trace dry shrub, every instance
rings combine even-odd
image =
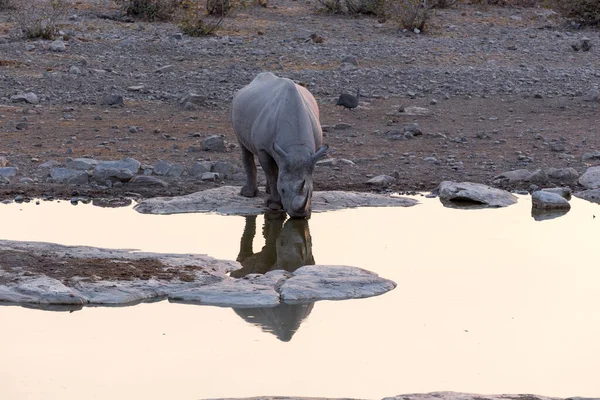
[[[424,31],[432,9],[436,2],[432,1],[428,2],[424,0],[382,0],[379,15],[398,24],[401,28],[409,30],[419,29],[420,31]]]
[[[20,30],[23,37],[30,39],[35,38],[41,38],[50,40],[55,38],[59,30],[59,25],[65,18],[68,12],[71,7],[71,3],[66,0],[49,0],[45,1],[33,0],[17,0],[11,13],[15,20],[17,26]]]
[[[222,0],[227,2],[227,6],[222,5],[219,9],[221,13],[215,14],[217,8],[212,8],[213,14],[209,9],[209,4],[212,0],[207,0],[206,5],[205,3],[192,0],[183,0],[182,5],[182,13],[179,22],[179,27],[183,33],[196,37],[203,36],[208,36],[214,34],[222,24],[226,15],[232,11],[230,0]]]
[[[596,26],[600,25],[600,0],[551,0],[550,5],[568,17],[584,25]]]
[[[182,2],[181,0],[114,0],[120,7],[123,13],[129,16],[149,21],[167,21],[172,20],[174,16],[180,7]]]

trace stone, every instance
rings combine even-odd
[[[554,188],[545,188],[541,189],[541,191],[546,192],[555,193],[568,200],[571,198],[572,192],[571,188],[567,187],[556,187]]]
[[[9,163],[7,158],[3,156],[0,156],[0,167],[6,167]]]
[[[202,150],[206,151],[221,152],[226,152],[226,147],[225,142],[223,137],[219,135],[212,135],[202,140],[201,145]]]
[[[62,52],[66,51],[66,46],[64,41],[62,40],[56,40],[52,42],[51,41],[50,48],[51,50],[57,52]]]
[[[551,167],[549,168],[545,168],[544,171],[548,179],[553,182],[567,184],[572,183],[576,183],[579,177],[579,173],[575,169],[571,167],[563,168],[555,168]]]
[[[69,168],[77,170],[89,171],[95,168],[95,167],[98,163],[98,161],[94,159],[88,158],[76,158],[66,163],[67,168]]]
[[[125,158],[125,159],[117,161],[98,161],[96,165],[95,170],[109,169],[124,169],[128,170],[132,174],[136,174],[140,172],[141,163],[135,159],[129,157]]]
[[[7,178],[8,178],[16,176],[18,169],[19,168],[13,167],[0,167],[0,176]]]
[[[14,102],[25,102],[31,104],[38,104],[39,100],[37,96],[32,92],[27,92],[29,93],[24,93],[11,96],[11,101]]]
[[[22,131],[23,130],[27,130],[29,127],[29,123],[26,121],[18,121],[15,126],[16,130]]]
[[[348,123],[338,123],[333,126],[334,131],[335,130],[344,130],[351,129],[352,127],[352,125]]]
[[[8,178],[1,176],[0,177],[0,185],[6,185],[10,184],[10,180]]]
[[[108,181],[128,182],[132,179],[134,175],[129,169],[123,168],[113,168],[107,167],[105,168],[95,168],[92,173],[91,179],[99,183],[104,183]]]
[[[151,176],[143,175],[138,176],[134,176],[126,185],[130,186],[142,188],[165,188],[169,186],[168,183],[158,178]]]
[[[582,162],[596,161],[600,161],[600,153],[599,151],[596,151],[592,152],[584,153],[582,156]]]
[[[157,175],[167,175],[167,174],[171,169],[173,165],[173,164],[167,161],[161,160],[160,160],[154,165],[153,169],[153,173]]]
[[[35,181],[31,178],[26,177],[19,179],[18,183],[23,184],[27,185],[35,183]]]
[[[191,168],[188,172],[191,176],[195,176],[196,177],[201,176],[205,173],[207,172],[211,172],[212,166],[211,162],[207,162],[203,161],[204,162],[196,162]]]
[[[591,202],[600,204],[600,189],[592,189],[583,191],[576,192],[575,191],[574,196]]]
[[[87,184],[89,180],[89,175],[87,171],[74,170],[69,168],[55,167],[50,170],[50,177],[54,182],[72,184]]]
[[[519,198],[507,191],[495,188],[482,184],[466,182],[457,183],[450,181],[445,181],[440,183],[437,189],[438,195],[445,205],[456,205],[463,202],[475,204],[490,207],[505,207],[516,203]]]
[[[416,123],[411,123],[409,124],[405,124],[403,127],[404,134],[405,133],[409,133],[413,136],[417,136],[422,135],[422,131],[420,129],[418,124]]]
[[[124,104],[123,96],[116,94],[110,94],[103,97],[103,98],[100,103],[101,105],[116,106],[123,106]]]
[[[244,308],[273,307],[280,303],[279,294],[273,287],[264,285],[256,285],[249,281],[242,279],[227,280],[204,286],[198,287],[176,292],[169,295],[169,300],[175,302],[197,303],[204,305],[223,306]]]
[[[325,166],[329,167],[333,166],[337,164],[337,160],[334,158],[328,158],[324,159],[321,159],[316,162],[316,166],[321,166],[321,167]]]
[[[41,168],[48,168],[48,169],[57,167],[61,165],[60,162],[59,162],[55,160],[50,160],[44,163],[39,166]]]
[[[162,67],[161,67],[156,70],[155,69],[155,73],[164,73],[173,72],[174,70],[174,66],[172,65],[166,65]]]
[[[583,175],[579,178],[578,182],[583,186],[588,189],[595,189],[600,188],[600,165],[595,167],[589,167]]]
[[[217,188],[209,189],[183,196],[169,197],[160,197],[143,200],[133,208],[137,211],[146,214],[171,214],[197,212],[211,212],[226,215],[259,215],[265,212],[264,198],[260,197],[248,198],[240,195],[241,186],[222,186]],[[418,204],[417,200],[405,197],[367,193],[336,191],[314,191],[312,201],[312,212],[318,212],[360,207],[387,207],[391,206],[406,207]]]
[[[493,182],[495,183],[508,182],[512,183],[521,182],[525,182],[529,181],[533,173],[526,169],[518,169],[520,170],[515,170],[501,173],[493,178]]]
[[[219,174],[214,172],[205,172],[200,176],[200,180],[203,181],[208,181],[215,182],[218,178],[219,180]]]
[[[383,174],[384,175],[379,175],[372,178],[367,181],[367,184],[375,186],[387,186],[395,182],[395,178],[391,176]]]
[[[313,302],[317,300],[340,300],[354,298],[370,297],[382,294],[395,288],[397,283],[380,277],[375,273],[359,268],[347,266],[315,265],[301,267],[294,271],[292,277],[284,281],[280,287],[281,297],[284,303],[293,304]]]
[[[222,161],[216,161],[212,166],[211,171],[217,173],[222,177],[226,179],[230,178],[234,173],[235,173],[236,169],[234,165],[228,162]]]
[[[81,75],[82,72],[81,72],[80,68],[74,65],[71,65],[69,69],[69,73],[73,75]]]
[[[347,55],[349,56],[344,56],[341,61],[341,63],[344,63],[356,66],[358,66],[358,62],[356,57],[351,55]]]
[[[540,209],[548,210],[563,209],[570,209],[570,204],[568,200],[563,197],[559,194],[551,192],[545,191],[535,191],[532,195],[532,202],[533,208]]]
[[[195,93],[189,93],[179,98],[179,103],[182,105],[190,104],[197,105],[202,105],[206,102],[207,98],[206,96],[199,95]]]

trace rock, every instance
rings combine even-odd
[[[152,176],[141,175],[139,176],[135,176],[126,184],[129,186],[144,188],[165,188],[169,186],[167,182]]]
[[[515,170],[501,173],[493,178],[493,183],[508,182],[513,183],[530,181],[530,179],[533,174],[534,173],[526,169],[518,169],[520,170]]]
[[[155,73],[159,73],[160,74],[164,73],[173,72],[174,70],[174,66],[172,65],[168,65],[161,67],[156,70],[155,69]]]
[[[226,147],[225,142],[223,137],[219,135],[212,135],[202,140],[201,145],[202,150],[207,151],[222,152],[226,152]]]
[[[352,125],[348,123],[338,123],[333,126],[334,131],[335,130],[344,130],[351,129],[352,127]]]
[[[555,193],[568,200],[571,198],[572,192],[571,188],[567,187],[556,187],[554,188],[547,188],[541,189],[541,191],[546,192]]]
[[[102,99],[100,104],[102,105],[115,106],[123,106],[124,104],[123,96],[116,94],[111,94],[107,95]]]
[[[548,182],[548,177],[544,169],[538,169],[532,173],[529,179],[529,181],[541,184],[544,184]]]
[[[74,65],[71,65],[69,69],[69,73],[72,75],[81,75],[81,71],[80,68]]]
[[[600,161],[600,152],[598,151],[593,151],[595,152],[584,153],[582,156],[582,162],[596,161]]]
[[[10,184],[10,180],[8,178],[1,176],[0,177],[0,185],[6,185]]]
[[[160,160],[154,165],[153,169],[153,173],[157,175],[167,175],[167,174],[171,169],[173,165],[169,161]]]
[[[41,168],[47,168],[49,169],[57,167],[61,165],[60,162],[54,160],[50,160],[44,163],[39,166]]]
[[[600,189],[592,189],[583,191],[576,192],[575,191],[574,196],[588,201],[600,204]]]
[[[26,121],[18,121],[15,126],[16,130],[22,131],[23,130],[27,130],[29,127],[29,123]]]
[[[600,92],[599,90],[594,88],[595,89],[590,90],[590,91],[586,100],[586,101],[593,102],[600,102]]]
[[[125,159],[117,161],[98,161],[96,165],[95,170],[109,169],[115,170],[124,169],[128,170],[132,174],[136,174],[140,172],[141,163],[135,159],[129,157],[125,158]]]
[[[19,179],[18,183],[23,184],[27,185],[35,183],[35,181],[31,178],[26,177]]]
[[[32,104],[38,104],[39,102],[38,96],[31,92],[27,92],[29,93],[24,93],[11,96],[11,101],[14,102],[24,102]]]
[[[43,275],[39,275],[29,279],[19,280],[16,284],[10,285],[2,285],[0,288],[0,302],[5,301],[15,303],[32,303],[46,305],[54,304],[73,305],[84,305],[89,301],[80,293],[66,286],[58,280]]]
[[[570,203],[565,198],[560,195],[556,193],[545,191],[535,191],[532,195],[532,202],[533,208],[547,210],[566,209],[570,209]]]
[[[51,50],[57,52],[62,52],[66,51],[66,46],[64,41],[62,40],[56,40],[52,42],[51,41],[50,48]]]
[[[330,167],[335,165],[337,164],[336,159],[332,158],[328,158],[324,159],[321,159],[316,162],[316,166],[322,166],[320,167],[326,166]]]
[[[589,167],[583,175],[578,180],[581,185],[588,189],[595,189],[600,188],[600,165],[595,167]]]
[[[569,183],[576,183],[579,177],[579,173],[575,169],[571,167],[565,168],[559,168],[561,169],[551,167],[544,170],[548,179],[553,182],[560,183],[568,184]]]
[[[264,197],[247,198],[239,195],[241,187],[233,186],[222,186],[217,188],[202,191],[183,196],[171,197],[161,197],[144,200],[134,207],[137,212],[148,214],[170,214],[196,212],[213,212],[225,215],[258,215],[265,212]],[[394,197],[387,195],[338,191],[314,191],[312,201],[312,211],[317,212],[359,207],[378,207],[395,206],[406,207],[418,204],[417,200],[404,197]]]
[[[8,178],[16,176],[18,169],[19,168],[13,167],[0,167],[0,176],[6,178]]]
[[[344,63],[356,66],[358,66],[358,62],[356,57],[351,55],[347,55],[349,56],[344,56],[341,61],[342,65]]]
[[[195,93],[188,93],[180,98],[179,103],[182,105],[190,104],[195,105],[201,105],[205,103],[207,99],[206,96],[199,95]]]
[[[66,163],[67,168],[70,168],[76,170],[90,171],[91,170],[98,164],[98,161],[94,159],[88,158],[76,158]]]
[[[50,170],[50,176],[54,182],[72,184],[87,184],[89,180],[89,175],[87,171],[74,170],[69,168],[55,167]]]
[[[376,296],[394,289],[397,285],[392,281],[381,278],[375,273],[354,267],[344,266],[315,265],[301,267],[294,271],[292,277],[284,281],[280,287],[281,297],[284,303],[292,304],[313,302],[317,300],[338,300]]]
[[[176,302],[188,302],[206,305],[236,307],[244,308],[273,307],[280,303],[279,294],[273,287],[269,286],[253,284],[252,282],[242,279],[226,280],[209,285],[198,287],[176,292],[169,295],[169,300]]]
[[[450,202],[455,204],[458,202],[477,203],[475,204],[491,207],[505,207],[516,203],[518,199],[516,196],[504,190],[493,188],[489,186],[481,184],[466,182],[458,183],[450,181],[445,181],[440,183],[437,189],[438,194],[442,202]]]
[[[203,181],[209,181],[214,182],[219,179],[219,174],[214,172],[205,172],[200,176],[200,180]]]
[[[212,166],[211,162],[207,162],[203,161],[204,162],[196,162],[188,172],[191,176],[195,176],[196,177],[201,176],[205,173],[207,172],[211,172]]]
[[[383,174],[384,175],[379,175],[368,180],[367,183],[368,184],[376,186],[387,186],[395,182],[395,178],[391,176]]]
[[[111,167],[98,168],[98,167],[93,170],[91,178],[95,181],[102,184],[108,181],[128,182],[132,179],[134,175],[129,169],[123,168],[109,168]]]
[[[409,133],[413,136],[417,136],[422,135],[422,131],[420,129],[418,124],[416,123],[411,123],[409,124],[405,124],[403,127],[404,134],[405,133]]]
[[[0,168],[5,167],[9,164],[8,159],[6,157],[2,156],[0,156]]]
[[[212,166],[211,171],[217,173],[222,177],[226,179],[231,177],[235,172],[236,170],[235,166],[228,162],[220,161],[216,161]]]

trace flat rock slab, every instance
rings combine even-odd
[[[591,189],[589,190],[581,191],[574,193],[574,196],[588,201],[591,202],[600,204],[600,189]]]
[[[241,308],[256,308],[275,307],[282,303],[298,304],[314,302],[320,300],[337,300],[375,296],[393,289],[396,284],[371,272],[354,267],[321,265],[300,267],[292,273],[280,270],[271,271],[265,274],[253,274],[236,280],[227,274],[242,267],[235,261],[219,260],[205,255],[187,254],[165,254],[106,249],[81,246],[66,246],[48,243],[30,242],[0,241],[0,303],[31,305],[41,308],[56,306],[78,309],[86,305],[119,306],[163,299],[178,302]]]
[[[459,183],[450,181],[445,181],[440,183],[437,189],[440,199],[444,202],[451,202],[455,207],[459,204],[475,204],[488,207],[505,207],[516,203],[519,198],[507,191],[495,188],[482,184],[466,182]]]
[[[382,400],[560,400],[560,398],[552,397],[540,396],[529,394],[511,394],[489,395],[476,394],[452,392],[432,392],[430,393],[408,394],[397,395],[392,397],[386,397]],[[317,397],[297,397],[275,396],[257,396],[259,397],[237,398],[228,398],[210,399],[213,400],[357,400],[359,399]],[[572,397],[567,400],[600,400],[597,398],[590,398]]]
[[[146,214],[173,214],[182,213],[213,212],[225,215],[258,215],[263,213],[267,210],[264,204],[265,200],[263,197],[247,198],[239,195],[241,188],[236,186],[223,186],[218,188],[206,190],[183,196],[151,198],[143,201],[134,207],[136,211]],[[418,204],[417,200],[404,197],[398,197],[374,194],[338,191],[315,191],[312,197],[312,212],[327,211],[358,207],[394,206],[405,207]]]

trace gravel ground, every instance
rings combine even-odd
[[[259,72],[268,70],[306,86],[319,101],[330,159],[315,170],[315,188],[390,191],[432,190],[443,180],[480,182],[513,189],[530,190],[532,182],[510,182],[494,179],[500,173],[516,169],[571,168],[581,175],[596,159],[583,156],[600,149],[598,134],[598,89],[600,85],[599,34],[598,30],[574,30],[554,12],[545,9],[481,7],[466,5],[436,12],[426,33],[401,32],[389,22],[382,24],[370,16],[348,17],[317,12],[313,3],[279,0],[265,8],[251,6],[227,20],[217,37],[195,38],[181,35],[176,25],[165,23],[123,22],[105,17],[116,15],[117,8],[109,2],[82,1],[74,6],[63,28],[66,40],[62,42],[18,40],[9,14],[0,11],[0,167],[18,169],[0,173],[1,198],[84,195],[89,197],[150,196],[188,193],[222,184],[242,184],[241,155],[229,122],[229,106],[234,92],[248,83]],[[129,156],[140,162],[138,174],[153,178],[130,183],[131,177],[83,182],[66,181],[51,176],[52,168],[69,167],[69,161],[82,157],[117,161]],[[354,92],[361,87],[361,106],[349,112],[333,105],[341,92]],[[203,161],[211,169],[216,161],[228,162],[234,170],[207,178],[192,168]],[[203,151],[205,138],[218,134],[225,146],[215,151]],[[572,177],[536,182],[540,186],[579,185]],[[588,52],[573,50],[586,37],[592,46]],[[382,183],[368,183],[369,179],[383,174],[391,177]],[[110,105],[122,97],[123,105]]]

